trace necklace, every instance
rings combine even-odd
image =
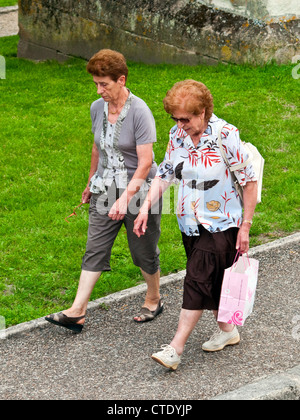
[[[110,109],[109,108],[109,113],[113,115],[115,115],[121,112],[118,110],[121,110],[124,106],[126,102],[125,100],[125,103],[124,103],[120,106],[117,107],[115,112],[114,112]]]
[[[115,112],[111,111],[111,108],[109,111],[110,114],[115,115],[118,113],[118,107],[117,110]]]
[[[117,106],[116,111],[114,112],[110,110],[112,109],[109,109],[109,112],[110,114],[115,115],[119,113],[126,103],[128,98],[128,94],[125,96],[127,96],[125,101],[121,106]],[[109,104],[109,108],[111,107],[111,104]]]

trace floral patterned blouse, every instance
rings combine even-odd
[[[229,162],[233,166],[246,161],[248,157],[240,138],[238,129],[213,114],[203,135],[196,148],[189,135],[183,130],[176,126],[171,129],[169,142],[164,161],[160,164],[156,176],[167,182],[179,184],[177,212],[177,217],[180,230],[189,236],[199,236],[198,224],[202,225],[211,233],[220,232],[232,227],[239,227],[242,222],[242,204],[238,194],[235,189],[232,178],[221,154],[218,144],[218,133],[221,126],[225,124],[221,135],[223,147]],[[247,182],[257,180],[252,165],[234,172],[241,186],[245,186]]]

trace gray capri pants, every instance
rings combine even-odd
[[[150,275],[157,273],[160,265],[159,256],[160,252],[157,245],[161,234],[160,226],[162,206],[162,201],[157,205],[153,212],[149,213],[148,228],[144,236],[138,238],[133,232],[134,222],[137,216],[138,209],[142,204],[143,200],[134,200],[137,204],[134,209],[133,214],[130,211],[130,206],[124,219],[120,221],[113,221],[108,215],[110,206],[117,200],[113,199],[109,206],[107,197],[109,193],[103,194],[93,194],[90,200],[88,237],[85,254],[82,263],[82,269],[86,271],[96,272],[111,271],[110,260],[112,247],[120,229],[124,223],[127,233],[127,237],[133,263],[145,272]],[[122,191],[115,189],[116,198],[118,199]],[[105,203],[108,207],[103,211]]]

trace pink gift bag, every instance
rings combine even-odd
[[[225,270],[222,287],[220,303],[218,313],[218,321],[236,325],[243,326],[247,318],[249,317],[253,310],[258,277],[259,260],[248,257],[242,256],[229,268]],[[239,255],[237,253],[236,260]]]

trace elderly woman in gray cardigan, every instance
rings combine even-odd
[[[126,86],[128,70],[124,56],[116,51],[108,50],[101,50],[91,58],[86,69],[91,75],[101,98],[93,103],[91,107],[92,130],[94,135],[94,144],[92,150],[91,167],[87,186],[82,195],[82,203],[90,203],[88,238],[77,295],[71,308],[60,313],[47,316],[46,320],[52,323],[69,329],[77,333],[81,333],[85,320],[87,307],[92,291],[102,272],[111,270],[110,265],[111,249],[121,227],[126,226],[128,242],[134,264],[139,267],[148,286],[144,305],[134,318],[136,322],[152,321],[163,309],[159,291],[160,285],[159,250],[157,246],[160,234],[161,205],[159,204],[149,219],[147,235],[139,238],[133,233],[134,221],[144,198],[156,173],[157,167],[154,161],[153,144],[156,140],[156,130],[154,118],[145,102],[130,92]]]

